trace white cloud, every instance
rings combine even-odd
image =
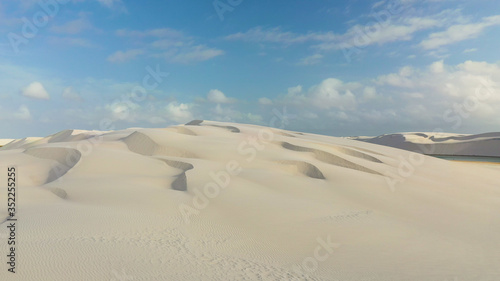
[[[311,119],[317,119],[319,117],[316,113],[310,112],[303,112],[305,113],[301,114],[304,118]]]
[[[122,0],[97,0],[100,4],[108,8],[119,12],[126,13],[127,11],[127,10]]]
[[[412,121],[418,123],[417,116],[423,114],[421,118],[433,118],[439,122],[444,123],[443,114],[447,112],[455,114],[465,121],[477,124],[480,127],[491,122],[485,117],[496,119],[500,118],[494,109],[500,106],[500,65],[480,62],[467,61],[461,64],[454,66],[445,65],[443,61],[439,61],[432,64],[426,69],[418,70],[410,77],[403,77],[399,74],[391,74],[396,79],[406,79],[410,87],[406,84],[395,84],[379,78],[378,82],[382,81],[382,88],[387,96],[399,97],[401,104],[397,107],[411,106],[413,114],[418,107],[419,113],[414,115]],[[398,115],[403,116],[411,113],[401,110]],[[401,88],[411,89],[410,93],[402,95],[405,90]],[[487,93],[491,93],[488,97],[481,100]],[[476,107],[473,111],[468,109]]]
[[[264,105],[272,105],[273,103],[273,101],[271,99],[264,97],[258,99],[259,104]]]
[[[18,110],[18,111],[14,113],[14,117],[15,119],[24,120],[30,120],[31,118],[31,114],[29,108],[25,105],[21,105]]]
[[[367,24],[357,24],[349,28],[346,32],[337,34],[330,32],[311,32],[304,34],[300,34],[283,31],[279,27],[266,29],[259,27],[253,28],[245,32],[241,32],[229,35],[224,38],[227,40],[236,40],[249,42],[266,43],[279,43],[287,45],[311,42],[316,42],[315,48],[322,50],[336,50],[356,47],[360,48],[375,44],[381,45],[387,43],[399,41],[406,41],[413,38],[413,34],[419,31],[433,28],[445,25],[450,22],[461,20],[456,11],[447,10],[440,13],[424,17],[409,16],[383,15],[375,14],[371,17],[380,17],[379,20],[372,21]]]
[[[381,45],[388,43],[399,41],[407,41],[413,39],[413,34],[419,31],[428,29],[442,25],[443,23],[439,18],[429,17],[424,18],[420,17],[409,17],[407,18],[403,18],[396,21],[390,21],[379,23],[374,23],[366,25],[356,25],[347,30],[344,34],[337,36],[338,40],[322,43],[315,46],[318,50],[332,50],[356,48],[362,48],[367,46],[376,44]]]
[[[471,49],[467,49],[462,52],[464,53],[469,53],[476,52],[479,50],[476,48],[469,48]]]
[[[165,111],[166,109],[166,115],[168,118],[177,122],[184,123],[193,120],[193,115],[191,112],[191,105],[182,103],[175,102],[171,102],[166,106]]]
[[[82,99],[77,91],[75,91],[72,87],[68,87],[63,90],[62,97],[65,99],[77,101],[82,101]]]
[[[261,115],[249,113],[246,116],[247,120],[248,120],[253,123],[256,124],[262,123],[263,119],[263,117]]]
[[[118,51],[114,53],[107,58],[108,61],[114,63],[122,63],[128,61],[129,61],[140,55],[144,53],[144,51],[139,49],[130,49],[132,50],[122,51]]]
[[[287,92],[288,94],[288,96],[295,96],[301,93],[302,91],[302,86],[300,85],[297,86],[288,88]]]
[[[221,104],[229,103],[233,103],[236,101],[235,99],[226,97],[224,93],[219,90],[215,89],[211,89],[207,95],[207,99],[209,102]]]
[[[203,45],[199,45],[197,46],[192,46],[184,49],[180,51],[173,55],[169,52],[164,53],[163,56],[168,60],[179,63],[184,63],[199,62],[208,60],[224,54],[224,51],[217,49],[213,48],[209,48]]]
[[[320,41],[333,40],[336,36],[330,32],[322,33],[320,32],[303,34],[299,34],[288,32],[283,31],[278,27],[267,29],[260,27],[255,27],[245,32],[241,32],[229,35],[224,38],[227,40],[234,40],[250,42],[259,42],[282,43],[287,44],[304,43],[310,41]]]
[[[315,54],[304,58],[299,61],[299,65],[313,65],[317,64],[321,62],[321,60],[324,56],[320,54]]]
[[[167,123],[167,121],[163,118],[155,116],[151,117],[148,121],[150,122],[148,123],[154,124],[158,124]]]
[[[88,40],[83,38],[67,37],[53,37],[53,36],[48,38],[48,40],[51,44],[58,45],[65,45],[81,47],[90,48],[95,47],[95,44]]]
[[[234,33],[224,37],[227,40],[259,43],[263,47],[266,43],[273,44],[280,44],[284,46],[288,46],[294,44],[309,44],[318,52],[322,52],[334,50],[344,50],[358,49],[374,45],[380,45],[396,42],[413,40],[418,32],[430,31],[437,28],[447,27],[454,24],[462,24],[468,20],[462,16],[461,10],[445,10],[438,13],[423,16],[414,9],[410,9],[410,1],[401,1],[403,5],[409,13],[404,13],[392,14],[387,10],[376,11],[371,14],[362,16],[351,23],[360,22],[353,25],[343,32],[337,33],[330,31],[299,33],[290,32],[278,27],[271,28],[255,27],[243,32]],[[322,58],[323,54],[319,53],[303,59],[298,63],[305,65],[318,63]],[[490,24],[496,23],[497,19],[495,17],[491,17],[486,21]],[[385,3],[385,1],[381,1],[374,4],[375,8]]]
[[[431,64],[430,67],[429,67],[432,73],[443,73],[445,69],[444,68],[444,61],[442,60],[440,61],[438,61]]]
[[[287,94],[278,101],[282,104],[287,104],[312,110],[347,109],[355,109],[357,102],[356,97],[351,90],[358,89],[362,86],[356,83],[345,83],[338,79],[334,78],[329,78],[324,80],[319,84],[312,87],[306,92],[303,92],[302,86],[289,87]]]
[[[480,130],[487,131],[496,130],[500,116],[500,95],[500,64],[469,61],[456,65],[448,65],[439,60],[423,68],[403,67],[397,72],[379,76],[376,79],[347,83],[335,78],[329,78],[305,91],[300,87],[290,87],[287,94],[272,101],[275,105],[286,106],[290,112],[302,117],[293,121],[292,127],[324,129],[334,127],[338,124],[348,124],[358,130],[369,130],[383,126],[389,130],[431,130],[440,127],[447,131],[461,130],[466,132],[470,130]],[[328,122],[314,122],[318,119],[330,120]]]
[[[125,101],[119,100],[114,101],[112,104],[107,104],[105,107],[106,110],[111,113],[112,118],[119,120],[125,120],[129,122],[134,122],[140,119],[140,114],[138,111],[142,108],[139,104],[132,102],[130,99]]]
[[[364,88],[363,93],[363,98],[366,100],[371,100],[376,98],[377,96],[377,91],[375,87],[368,86]]]
[[[22,95],[30,98],[39,99],[49,100],[50,96],[44,87],[40,82],[35,81],[30,84],[21,91]]]
[[[465,111],[466,117],[462,118],[463,123],[461,128],[464,133],[468,131],[490,131],[498,128],[500,115],[500,64],[472,61],[452,65],[440,60],[422,67],[405,66],[394,72],[358,82],[340,81],[337,76],[329,78],[312,85],[302,85],[282,89],[281,96],[271,99],[270,96],[258,98],[259,104],[272,106],[255,106],[255,103],[227,103],[234,100],[215,89],[202,100],[175,102],[167,99],[145,100],[131,107],[117,103],[114,107],[96,104],[92,100],[99,100],[99,93],[105,92],[110,99],[128,92],[136,85],[132,83],[117,83],[112,81],[89,79],[82,83],[72,83],[76,89],[63,88],[69,84],[60,85],[53,81],[42,79],[23,72],[19,74],[22,79],[16,79],[17,84],[33,81],[42,81],[50,90],[54,89],[66,98],[77,98],[75,89],[88,98],[86,103],[65,103],[68,109],[58,113],[58,103],[44,103],[43,111],[54,112],[50,119],[55,120],[56,112],[65,119],[77,120],[75,124],[99,124],[100,119],[111,116],[122,123],[132,126],[150,126],[154,124],[169,125],[173,123],[184,123],[194,119],[208,119],[224,121],[247,122],[269,125],[272,120],[276,119],[275,126],[281,125],[281,115],[276,115],[275,108],[281,112],[284,107],[288,113],[299,117],[287,120],[286,129],[341,135],[347,135],[346,130],[355,130],[359,133],[372,128],[389,131],[406,130],[431,130],[436,127],[440,127],[447,131],[453,131],[456,123],[446,121],[442,116],[451,109],[455,115],[455,108],[462,105],[473,106],[475,92],[485,84],[492,93],[489,98],[480,102],[473,111]],[[34,104],[21,108],[22,100],[18,97],[18,101],[9,109],[2,107],[0,115],[19,120],[42,119],[46,113],[36,114],[40,109]],[[13,69],[5,69],[2,73],[14,73]],[[19,86],[6,91],[17,92]],[[7,77],[1,77],[2,81],[7,81]],[[208,100],[214,104],[207,104]]]
[[[336,108],[353,108],[356,104],[356,98],[352,92],[347,88],[343,82],[334,78],[330,78],[325,80],[318,85],[313,87],[309,92],[308,97],[313,105],[319,108],[325,109]]]
[[[404,67],[400,69],[400,70],[398,74],[393,73],[379,76],[376,80],[377,84],[388,85],[398,87],[405,87],[410,88],[415,86],[413,81],[410,79],[409,74],[413,72],[410,67]]]
[[[157,40],[151,43],[151,46],[158,49],[168,49],[174,47],[182,47],[186,45],[186,43],[181,40],[178,40],[171,38],[167,39],[165,39]]]
[[[170,28],[161,28],[157,29],[152,29],[141,31],[138,30],[120,29],[116,31],[116,35],[122,37],[145,37],[168,38],[185,38],[185,35],[180,31]]]
[[[82,32],[86,30],[90,30],[93,29],[93,26],[87,17],[86,13],[80,12],[78,18],[60,25],[54,25],[50,27],[51,32],[66,34],[77,34]]]
[[[185,64],[205,61],[223,55],[225,52],[219,49],[207,46],[203,44],[198,44],[195,39],[185,35],[183,32],[169,28],[161,28],[141,31],[122,29],[116,31],[116,35],[120,37],[133,38],[135,45],[139,40],[150,48],[142,50],[147,54],[153,57],[162,58],[169,62]]]
[[[383,5],[383,3],[384,5],[386,1],[384,0],[380,1],[379,1],[375,3],[372,5],[372,9],[375,9]]]
[[[484,30],[486,28],[491,26],[500,25],[500,15],[489,17],[484,18],[479,22],[477,23],[461,24],[450,26],[446,31],[433,33],[429,35],[429,37],[421,42],[420,45],[423,49],[429,50],[438,48],[447,45],[466,40],[478,37]]]
[[[233,121],[242,120],[246,117],[248,117],[248,115],[246,115],[242,114],[241,110],[236,110],[229,107],[224,107],[220,104],[217,104],[216,107],[211,110],[211,114],[208,115],[210,120],[211,119],[228,122]]]

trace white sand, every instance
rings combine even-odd
[[[134,129],[112,132],[65,131],[47,138],[21,141],[0,148],[0,183],[6,183],[7,166],[16,164],[18,171],[17,274],[7,273],[7,233],[4,221],[0,230],[2,265],[0,280],[197,280],[433,280],[500,280],[500,178],[497,170],[422,156],[406,151],[353,140],[277,130],[256,126],[205,121],[161,129]],[[6,218],[6,186],[1,187],[0,217]]]
[[[348,139],[358,140],[407,150],[426,154],[445,155],[480,156],[489,156],[500,157],[500,132],[488,133],[476,135],[465,135],[445,133],[406,133],[390,134],[374,137],[352,137]]]
[[[15,139],[0,139],[0,146],[3,146],[13,141]]]

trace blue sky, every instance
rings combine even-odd
[[[260,1],[238,0],[201,1],[52,0],[23,0],[0,2],[0,139],[48,135],[64,129],[121,129],[131,127],[163,127],[199,119],[248,123],[336,136],[369,135],[407,131],[427,131],[440,130],[448,132],[475,133],[500,130],[500,47],[500,4],[496,1],[425,0],[354,1]]]

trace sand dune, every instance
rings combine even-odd
[[[34,137],[27,137],[29,138],[25,138],[16,140],[9,140],[5,142],[5,146],[4,144],[3,147],[11,149],[22,146],[28,147],[26,146],[31,143],[35,143],[44,138]]]
[[[172,189],[180,191],[187,191],[187,177],[186,172],[193,169],[195,167],[191,164],[179,161],[164,159],[158,158],[163,161],[168,165],[178,169],[182,171],[172,183],[171,185]]]
[[[14,276],[4,268],[0,273],[0,280],[271,280],[399,280],[425,280],[434,281],[457,280],[500,280],[500,180],[498,170],[437,159],[386,146],[344,138],[338,138],[242,124],[196,120],[184,125],[155,129],[134,128],[107,132],[67,130],[47,137],[16,140],[0,148],[0,165],[5,183],[6,166],[16,165],[18,170],[18,271]],[[436,144],[437,151],[468,153],[498,153],[497,133],[476,136],[417,133],[378,137],[374,141],[400,145]],[[0,203],[0,237],[6,237],[6,199]],[[6,242],[1,244],[0,254],[7,250]],[[440,144],[453,147],[443,149]]]
[[[79,162],[81,158],[81,153],[75,149],[55,147],[33,147],[25,150],[24,153],[38,158],[56,161],[58,165],[52,165],[44,184],[54,181],[58,179],[63,176]]]
[[[322,172],[315,166],[307,162],[303,161],[284,160],[280,160],[275,162],[285,166],[290,166],[295,171],[301,174],[311,178],[320,179],[325,179],[325,178]]]
[[[353,169],[359,171],[377,174],[380,174],[367,168],[349,161],[341,157],[327,152],[322,150],[304,147],[294,145],[286,142],[282,142],[281,145],[283,148],[288,149],[293,151],[306,152],[310,152],[314,154],[315,158],[323,162],[342,167]],[[355,157],[374,162],[379,163],[383,163],[376,158],[360,152],[357,152],[351,149],[346,148],[342,148],[337,150]]]
[[[500,132],[473,135],[464,135],[444,133],[405,133],[384,135],[376,137],[351,137],[351,139],[403,149],[426,154],[443,155],[479,156],[500,157]]]
[[[173,156],[191,158],[196,158],[196,155],[190,152],[183,149],[176,148],[163,146],[153,140],[149,135],[136,131],[122,140],[128,147],[130,151],[147,156],[158,155]]]
[[[0,139],[0,147],[5,145],[15,140],[13,139]]]

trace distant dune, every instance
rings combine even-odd
[[[315,280],[323,281],[340,280],[395,281],[500,280],[500,170],[478,165],[452,162],[368,142],[374,142],[406,148],[422,143],[434,144],[438,153],[498,154],[498,134],[472,136],[454,135],[438,136],[420,133],[391,135],[361,141],[288,131],[252,125],[195,120],[185,125],[154,129],[138,128],[108,132],[67,130],[44,138],[27,138],[11,142],[0,149],[1,182],[6,183],[7,167],[15,165],[18,172],[18,249],[18,273],[7,273],[5,261],[0,272],[0,280],[35,280],[39,281],[80,280]],[[2,187],[0,239],[7,240],[6,187]],[[0,253],[6,262],[7,243],[1,242]]]
[[[478,156],[500,157],[500,132],[489,133],[474,135],[467,135],[443,133],[408,133],[390,134],[373,137],[351,137],[350,139],[388,146],[425,154],[440,155]]]
[[[5,145],[9,143],[15,139],[0,139],[0,147]]]

